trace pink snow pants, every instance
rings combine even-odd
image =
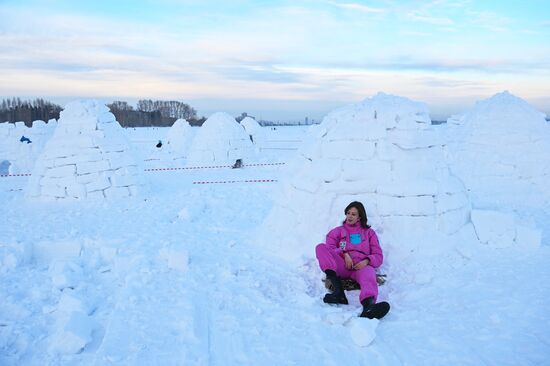
[[[376,279],[376,274],[375,270],[372,266],[368,265],[358,270],[348,270],[345,266],[345,260],[337,254],[332,252],[326,244],[322,243],[316,246],[316,254],[320,267],[323,272],[329,269],[334,271],[341,278],[350,278],[356,281],[360,286],[360,302],[369,297],[374,297],[375,303],[378,295],[378,287]]]

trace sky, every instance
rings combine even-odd
[[[205,117],[222,110],[236,116],[243,112],[265,120],[319,120],[334,108],[370,97],[379,92],[402,96],[428,104],[433,119],[441,119],[471,109],[477,101],[507,90],[550,116],[550,4],[547,0],[513,1],[503,0],[347,1],[266,1],[104,0],[84,1],[62,0],[0,0],[0,97],[43,98],[63,105],[74,99],[96,98],[106,102],[124,100],[135,105],[138,99],[178,100],[189,104]]]

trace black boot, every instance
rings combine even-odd
[[[325,303],[336,304],[349,304],[347,299],[340,279],[333,270],[326,270],[326,280],[332,283],[333,292],[325,295],[323,300]]]
[[[371,319],[380,319],[386,315],[390,311],[390,307],[389,303],[385,302],[375,303],[374,297],[370,297],[365,299],[361,302],[363,306],[363,310],[359,317],[365,317]]]

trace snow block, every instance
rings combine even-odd
[[[374,340],[376,336],[376,330],[379,323],[378,319],[355,318],[351,318],[346,326],[349,328],[350,336],[355,345],[359,347],[366,347],[370,345]]]
[[[377,198],[377,206],[380,215],[386,216],[390,215],[403,216],[425,216],[434,215],[435,213],[434,197],[430,196],[419,196],[397,197],[393,196],[379,195]]]
[[[48,266],[55,261],[64,261],[79,258],[82,248],[80,243],[75,241],[44,241],[34,243],[32,249],[32,256],[34,261],[38,264]]]
[[[515,237],[516,244],[526,249],[536,249],[541,246],[542,238],[542,231],[534,228],[518,225],[516,227],[516,239]]]
[[[483,243],[495,248],[508,248],[513,246],[516,234],[515,231],[515,221],[513,215],[495,211],[485,210],[472,210],[471,215],[472,222],[479,240]]]
[[[92,341],[92,333],[98,326],[97,322],[92,318],[84,313],[77,311],[71,313],[70,317],[67,322],[60,327],[50,338],[49,343],[50,343],[49,350],[52,353],[67,354],[76,354],[82,352],[86,345]]]
[[[82,268],[72,261],[68,260],[59,260],[52,262],[49,266],[49,272],[51,276],[52,284],[58,289],[74,288],[77,287],[82,278]]]
[[[173,249],[164,248],[159,251],[159,259],[165,263],[169,269],[172,269],[184,273],[187,271],[189,258],[187,252],[181,250],[177,250]]]

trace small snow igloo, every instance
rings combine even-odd
[[[0,139],[2,142],[0,145],[0,161],[9,161],[9,174],[25,174],[30,173],[34,165],[46,142],[53,133],[56,123],[51,122],[47,124],[43,121],[37,120],[32,122],[32,128],[27,128],[24,122],[8,123],[0,123]]]
[[[195,131],[192,131],[199,128],[194,128],[184,119],[177,119],[174,123],[169,130],[166,137],[168,149],[171,156],[173,160],[186,159]]]
[[[463,184],[449,173],[438,132],[432,125],[427,107],[423,104],[401,97],[379,93],[370,99],[338,109],[328,114],[319,126],[312,126],[311,131],[301,150],[290,164],[283,180],[280,195],[260,230],[268,238],[277,238],[277,242],[265,244],[279,254],[290,260],[313,256],[316,243],[324,242],[326,233],[332,228],[341,224],[344,218],[344,209],[351,201],[361,201],[365,206],[370,223],[383,239],[383,247],[394,257],[403,259],[413,253],[426,253],[435,254],[448,249],[448,237],[462,228],[469,220],[470,205]]]
[[[250,117],[245,117],[240,123],[243,127],[253,143],[257,145],[261,144],[265,139],[265,134],[263,129],[256,120]]]
[[[488,99],[478,102],[473,109],[460,116],[454,116],[448,120],[448,157],[452,170],[465,184],[471,195],[472,205],[484,209],[503,208],[522,211],[550,206],[550,126],[545,119],[545,114],[538,111],[523,100],[507,92],[502,92]]]
[[[35,166],[26,191],[26,197],[50,200],[119,197],[133,196],[137,194],[138,187],[143,186],[142,174],[130,151],[130,147],[125,138],[122,128],[105,105],[95,100],[69,102],[62,112],[54,133],[47,143]]]
[[[194,138],[188,155],[187,166],[212,165],[233,165],[239,159],[245,164],[253,160],[255,156],[254,146],[245,130],[233,117],[226,113],[218,112],[210,116],[199,129]]]

